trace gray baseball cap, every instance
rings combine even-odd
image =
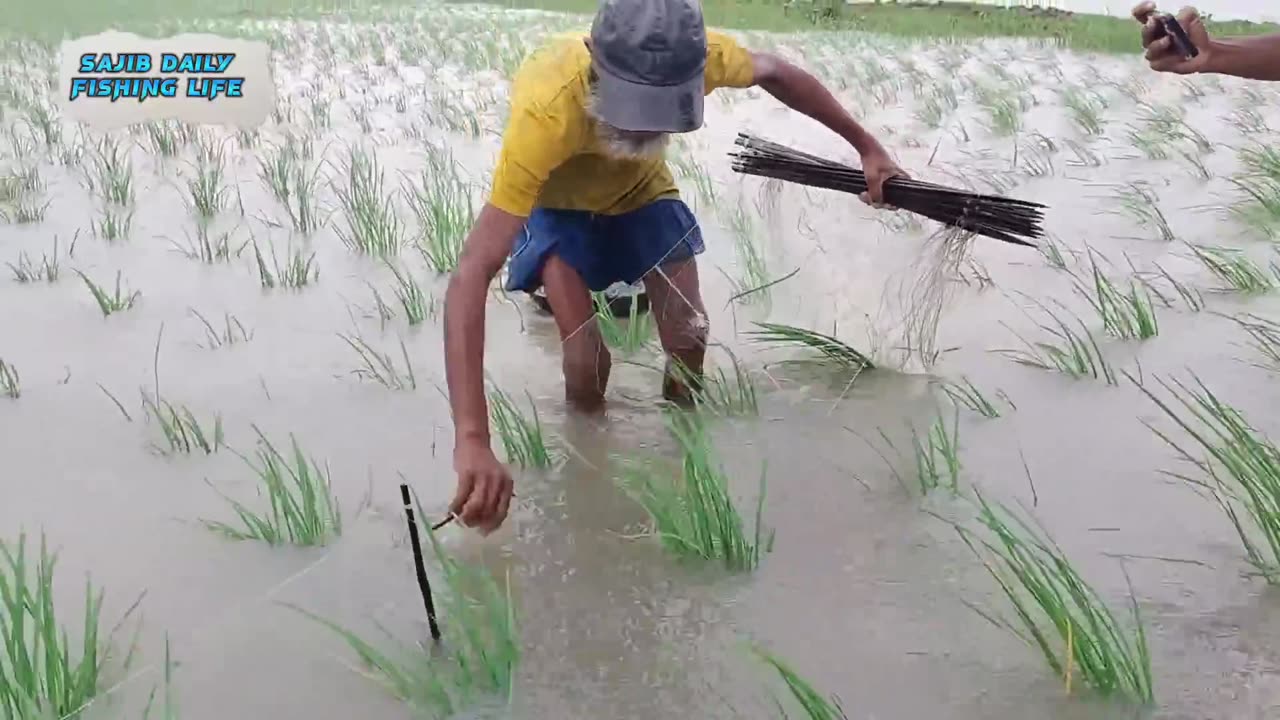
[[[707,53],[707,42],[703,15],[698,0],[602,0],[591,29],[591,55],[596,77],[597,111],[602,121],[623,130],[679,133],[698,129],[703,125],[704,76]]]

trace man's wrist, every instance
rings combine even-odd
[[[483,428],[479,427],[465,428],[459,427],[455,433],[455,446],[461,446],[473,444],[477,444],[488,445],[490,440],[487,427]]]

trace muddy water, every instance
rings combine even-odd
[[[714,201],[684,182],[709,240],[701,268],[714,337],[756,372],[761,416],[717,423],[717,446],[745,504],[750,502],[763,465],[770,480],[766,519],[778,543],[756,574],[738,579],[674,561],[653,544],[624,537],[644,528],[644,512],[616,489],[614,458],[672,451],[660,421],[654,352],[616,364],[606,419],[570,417],[561,403],[555,327],[519,298],[489,301],[486,368],[503,388],[529,391],[565,460],[555,471],[518,474],[519,500],[505,529],[485,540],[453,527],[441,534],[453,552],[511,575],[526,648],[511,718],[776,717],[763,693],[773,680],[741,651],[745,640],[764,642],[819,687],[839,695],[851,718],[1122,718],[1136,715],[1120,705],[1066,694],[1033,651],[980,619],[965,603],[999,606],[990,580],[948,526],[922,510],[959,512],[947,495],[918,499],[909,457],[887,466],[879,429],[905,448],[908,422],[923,430],[946,402],[929,381],[967,376],[990,397],[1001,391],[1017,406],[996,420],[960,413],[962,483],[1032,508],[1102,595],[1120,607],[1127,595],[1121,555],[1149,624],[1160,718],[1273,718],[1278,710],[1276,599],[1245,571],[1239,544],[1215,505],[1159,475],[1176,460],[1142,423],[1158,411],[1124,380],[1118,388],[1019,365],[992,351],[1045,337],[1030,299],[1064,302],[1102,335],[1068,276],[1037,252],[976,240],[969,283],[954,283],[938,338],[939,362],[894,371],[899,284],[916,275],[932,229],[908,226],[839,195],[786,186],[771,205],[761,180],[733,175],[725,158],[739,129],[836,156],[849,156],[820,128],[754,91],[709,100],[707,126],[687,148],[717,183]],[[375,620],[408,640],[425,633],[396,495],[401,475],[411,481],[428,512],[441,512],[452,493],[451,428],[443,390],[440,325],[379,319],[369,283],[391,298],[391,274],[340,243],[341,214],[306,242],[263,220],[284,218],[257,174],[260,149],[230,145],[231,169],[241,200],[218,219],[220,227],[285,251],[292,241],[315,252],[320,281],[298,291],[261,289],[249,256],[208,266],[172,251],[195,226],[181,198],[184,163],[133,150],[139,204],[129,241],[109,243],[92,235],[97,203],[64,166],[41,161],[50,207],[41,223],[0,227],[5,262],[79,238],[57,284],[0,283],[0,356],[20,369],[23,397],[0,403],[5,465],[0,535],[43,531],[61,551],[61,599],[74,617],[82,572],[107,587],[106,617],[116,618],[143,591],[142,660],[96,713],[129,718],[157,679],[166,635],[180,663],[174,680],[183,718],[404,718],[404,709],[352,669],[346,646],[282,605],[293,603],[376,636]],[[1076,267],[1090,246],[1117,277],[1156,266],[1202,288],[1215,285],[1182,247],[1116,210],[1117,184],[1148,181],[1180,240],[1243,247],[1265,260],[1268,246],[1213,208],[1232,200],[1237,147],[1274,134],[1241,132],[1223,118],[1248,105],[1280,128],[1274,89],[1196,80],[1194,99],[1182,81],[1148,74],[1136,60],[1071,56],[1013,43],[896,47],[940,82],[973,78],[1014,88],[997,70],[1028,79],[1025,125],[1053,141],[1048,174],[1027,171],[1034,152],[984,128],[983,109],[962,86],[960,110],[936,130],[915,119],[927,95],[867,70],[888,44],[842,35],[746,38],[793,54],[815,67],[917,176],[953,183],[1008,182],[1005,193],[1050,204],[1047,227]],[[451,46],[497,24],[505,41],[566,26],[552,16],[455,12],[424,21],[404,15],[387,20],[404,57],[394,68],[356,63],[343,39],[367,27],[280,25],[204,28],[278,37],[277,77],[306,130],[309,82],[331,95],[332,128],[315,130],[317,156],[340,162],[344,143],[365,137],[397,188],[399,170],[417,174],[427,161],[411,126],[451,148],[473,180],[482,183],[499,141],[440,128],[429,97],[463,92],[489,130],[500,126],[501,73],[443,62]],[[227,541],[198,526],[199,518],[231,519],[220,493],[254,503],[254,477],[232,452],[165,459],[151,450],[159,431],[144,420],[137,394],[158,381],[163,396],[207,418],[220,413],[232,448],[250,451],[256,426],[279,444],[291,435],[329,468],[348,521],[343,538],[328,549],[298,550]],[[1144,343],[1102,342],[1115,366],[1146,377],[1197,374],[1265,431],[1280,432],[1273,377],[1251,364],[1245,337],[1227,318],[1162,308],[1160,336]],[[857,380],[776,364],[798,353],[761,347],[743,333],[762,319],[831,331],[890,365]],[[1182,160],[1147,160],[1128,138],[1138,102],[1186,105],[1186,122],[1212,140],[1205,182]],[[799,272],[774,288],[768,305],[726,307],[739,269],[725,215],[740,201],[752,219],[772,277]],[[405,342],[418,387],[398,392],[351,374],[361,363],[338,335],[357,333],[400,363],[399,341]],[[1055,70],[1108,96],[1103,137],[1082,141],[1062,108]],[[72,269],[143,292],[136,307],[104,319]],[[192,308],[214,321],[229,312],[254,332],[250,342],[209,351]],[[1277,313],[1276,301],[1209,294],[1210,311]],[[363,82],[373,109],[366,129],[351,114]],[[335,70],[319,70],[312,50],[333,44]],[[1083,142],[1099,164],[1078,164],[1067,140]],[[333,78],[363,77],[342,100]],[[270,124],[261,139],[278,142],[285,128]],[[399,114],[392,98],[405,90],[410,104]],[[129,422],[103,390],[123,402]]]

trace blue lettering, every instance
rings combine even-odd
[[[161,57],[161,73],[174,73],[177,66],[178,56],[172,53],[163,53]]]

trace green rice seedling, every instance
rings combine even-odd
[[[404,242],[402,227],[391,196],[385,193],[383,187],[383,173],[375,158],[359,148],[351,148],[345,168],[346,185],[335,188],[348,227],[337,231],[340,238],[351,250],[384,258],[398,253]]]
[[[186,185],[188,193],[187,205],[198,217],[210,220],[229,205],[231,187],[225,183],[224,164],[220,150],[208,158],[197,163],[194,167],[194,175],[187,180]]]
[[[1261,367],[1280,372],[1280,323],[1254,314],[1250,313],[1237,316],[1232,318],[1250,337],[1252,347],[1264,358],[1265,362]]]
[[[367,670],[362,671],[407,705],[414,717],[445,719],[504,696],[509,705],[513,696],[515,675],[523,654],[509,574],[501,584],[482,566],[466,564],[446,554],[431,529],[425,529],[440,569],[431,571],[444,641],[443,647],[430,650],[419,645],[410,646],[384,630],[396,651],[384,651],[356,633],[297,606],[288,606],[335,632],[356,653]],[[418,518],[427,517],[415,499]]]
[[[416,245],[428,267],[439,273],[448,273],[456,269],[464,241],[474,221],[475,213],[470,190],[458,174],[457,164],[449,157],[424,170],[418,184],[405,179],[403,189],[407,203],[417,219],[419,230]]]
[[[762,470],[754,527],[750,534],[729,493],[728,480],[713,449],[704,422],[694,414],[670,413],[666,422],[682,450],[682,476],[674,482],[660,477],[661,473],[652,467],[630,467],[623,482],[623,489],[643,506],[651,517],[653,533],[668,550],[681,557],[692,556],[721,563],[731,572],[753,571],[759,566],[762,554],[773,547],[773,533],[764,539],[763,513],[766,479]]]
[[[728,215],[727,224],[734,237],[737,259],[743,276],[735,281],[735,295],[752,298],[748,302],[755,300],[768,300],[769,295],[768,291],[769,279],[766,261],[755,235],[754,225],[744,207],[739,203]],[[766,288],[761,292],[748,294],[744,292],[756,288]]]
[[[975,98],[987,113],[988,119],[987,125],[989,130],[999,136],[1007,136],[1015,134],[1022,129],[1022,115],[1024,108],[1018,95],[1008,91],[1000,90],[988,86],[978,85],[975,89]]]
[[[1179,158],[1182,158],[1187,165],[1192,176],[1200,180],[1205,181],[1212,179],[1212,173],[1201,156],[1187,151],[1178,151]]]
[[[1160,208],[1158,196],[1149,184],[1141,182],[1134,182],[1117,189],[1117,201],[1120,207],[1120,211],[1130,217],[1142,226],[1155,228],[1159,232],[1160,238],[1166,241],[1174,241],[1176,237],[1167,219]]]
[[[1065,139],[1064,144],[1071,149],[1076,158],[1072,161],[1067,164],[1082,167],[1098,168],[1104,163],[1104,158],[1096,152],[1081,143],[1071,139]]]
[[[1107,106],[1106,101],[1101,95],[1087,91],[1075,86],[1069,86],[1061,93],[1064,106],[1069,110],[1072,121],[1080,132],[1088,136],[1097,136],[1103,134],[1102,112]]]
[[[172,658],[171,647],[168,635],[166,633],[163,687],[163,701],[160,720],[178,720],[177,706],[173,698],[172,672],[175,664]],[[142,720],[150,720],[156,694],[155,689],[153,688],[143,712]]]
[[[1267,145],[1259,144],[1254,147],[1243,148],[1239,153],[1239,160],[1246,170],[1230,181],[1245,194],[1245,201],[1232,207],[1232,212],[1248,226],[1271,238],[1276,237],[1280,226],[1280,149]]]
[[[309,234],[323,225],[316,198],[316,189],[319,178],[319,165],[308,172],[301,164],[295,144],[286,144],[275,149],[260,161],[259,174],[288,215],[293,228],[304,235]]]
[[[1127,138],[1132,145],[1141,152],[1143,156],[1150,160],[1165,160],[1169,159],[1168,149],[1169,141],[1168,137],[1149,127],[1137,128],[1131,127],[1126,134]]]
[[[1085,298],[1098,314],[1103,323],[1106,332],[1120,339],[1148,339],[1158,335],[1159,328],[1153,301],[1149,290],[1141,283],[1130,279],[1128,292],[1122,291],[1102,273],[1091,253],[1090,258],[1091,277],[1089,282],[1075,278],[1075,291]]]
[[[1201,133],[1190,126],[1185,119],[1185,110],[1177,105],[1157,105],[1149,103],[1139,103],[1143,110],[1143,118],[1153,133],[1150,137],[1162,139],[1165,144],[1172,140],[1186,140],[1192,142],[1200,152],[1208,153],[1213,151],[1213,144]]]
[[[603,292],[591,292],[592,299],[595,309],[595,318],[603,340],[610,347],[615,348],[626,354],[635,353],[647,346],[654,336],[654,325],[650,314],[639,312],[638,303],[632,303],[627,317],[623,319],[615,317],[609,306],[608,296]]]
[[[950,381],[942,382],[942,390],[952,401],[957,408],[964,407],[986,418],[996,418],[1002,416],[999,408],[983,393],[978,389],[968,377],[962,377],[960,382]],[[1001,392],[997,394],[1011,407],[1014,407],[1005,395]]]
[[[1067,270],[1067,262],[1058,243],[1050,237],[1045,237],[1039,246],[1041,253],[1050,267],[1061,270]]]
[[[261,485],[260,492],[268,496],[269,511],[257,512],[234,500],[224,497],[229,502],[239,521],[238,525],[208,520],[201,520],[208,529],[235,540],[259,540],[272,545],[325,546],[343,533],[341,506],[333,493],[328,466],[306,457],[295,436],[290,435],[292,450],[291,457],[283,454],[274,447],[258,427],[253,426],[258,438],[257,465],[247,457],[243,458],[256,473]]]
[[[315,262],[315,252],[304,256],[302,248],[291,248],[285,263],[281,265],[273,244],[271,248],[271,264],[269,265],[256,240],[251,240],[255,255],[255,262],[262,287],[268,289],[279,287],[297,289],[319,279],[319,269]]]
[[[405,313],[406,320],[410,326],[418,325],[428,318],[434,318],[437,312],[434,299],[426,293],[422,289],[409,271],[397,268],[395,264],[388,260],[387,264],[396,279],[395,295]]]
[[[134,198],[134,191],[132,161],[127,148],[123,147],[108,135],[99,142],[93,161],[95,176],[91,181],[104,196],[108,202],[121,206],[130,206]]]
[[[1253,108],[1246,107],[1236,109],[1226,117],[1227,122],[1233,125],[1240,133],[1251,137],[1265,134],[1271,131],[1265,118]]]
[[[1103,353],[1094,336],[1079,318],[1075,318],[1079,331],[1072,328],[1059,316],[1051,311],[1045,310],[1052,322],[1040,324],[1040,328],[1049,333],[1054,340],[1030,342],[1018,335],[1026,350],[1004,350],[1000,351],[1018,363],[1044,369],[1055,370],[1075,378],[1090,377],[1103,380],[1109,385],[1117,385],[1117,379],[1114,369]]]
[[[16,368],[11,364],[0,358],[0,394],[13,399],[18,399],[21,394],[21,390],[20,377]]]
[[[208,264],[227,262],[238,257],[249,244],[248,240],[235,247],[231,241],[232,231],[227,231],[214,235],[207,220],[196,221],[196,233],[195,237],[185,233],[187,244],[181,245],[171,241],[177,251],[191,259]]]
[[[974,490],[978,513],[976,529],[953,525],[961,538],[983,564],[1013,608],[1016,621],[974,608],[986,619],[1040,651],[1050,669],[1065,682],[1069,693],[1075,677],[1101,695],[1121,694],[1143,703],[1155,702],[1151,663],[1144,625],[1138,605],[1130,589],[1133,629],[1127,631],[1101,596],[1079,574],[1062,551],[1044,532],[998,503],[989,503],[980,491]]]
[[[113,313],[130,309],[141,296],[141,291],[128,292],[122,288],[122,272],[118,270],[114,291],[110,292],[93,281],[83,271],[75,270],[85,283],[99,307],[105,318]]]
[[[187,406],[176,407],[157,395],[153,397],[145,391],[142,391],[142,404],[145,416],[159,426],[166,446],[153,445],[162,454],[169,455],[177,453],[188,454],[196,450],[202,451],[207,455],[217,452],[224,444],[224,434],[221,416],[215,414],[211,429],[206,430]]]
[[[42,222],[51,201],[46,201],[42,203],[34,199],[21,199],[12,209],[6,210],[0,207],[0,216],[7,222],[14,224],[30,224]]]
[[[256,147],[260,138],[260,134],[258,128],[241,128],[236,130],[236,138],[237,144],[241,150],[248,150]]]
[[[1280,499],[1280,449],[1265,435],[1253,428],[1241,412],[1218,397],[1197,377],[1193,377],[1197,387],[1193,388],[1179,381],[1157,380],[1186,413],[1181,415],[1173,405],[1160,399],[1154,392],[1135,381],[1136,385],[1192,439],[1194,445],[1180,444],[1148,422],[1147,426],[1207,479],[1166,471],[1170,475],[1208,492],[1231,522],[1244,548],[1248,561],[1269,584],[1280,585]]]
[[[1269,273],[1238,250],[1224,247],[1197,245],[1188,243],[1195,257],[1214,275],[1225,284],[1224,290],[1247,294],[1263,294],[1275,290],[1280,279],[1280,270],[1275,263],[1271,263]]]
[[[545,439],[535,403],[526,391],[531,412],[527,417],[509,396],[499,388],[494,387],[489,390],[489,412],[492,424],[503,447],[507,462],[522,468],[546,468],[552,464],[553,458]]]
[[[803,717],[813,720],[850,720],[841,706],[839,698],[833,694],[830,698],[823,697],[810,683],[805,680],[789,665],[773,654],[758,646],[753,648],[754,653],[775,671],[787,687],[791,696],[803,711]],[[783,708],[782,702],[775,697],[774,700],[784,720],[790,717]]]
[[[0,644],[0,718],[51,718],[55,720],[80,717],[82,712],[101,692],[105,673],[113,657],[114,631],[103,634],[101,627],[101,611],[105,593],[87,578],[84,587],[84,608],[77,627],[78,642],[73,643],[55,611],[55,574],[57,554],[50,551],[42,534],[38,556],[33,562],[27,555],[26,533],[19,535],[16,545],[0,541]],[[131,659],[127,656],[122,663],[127,669]],[[130,609],[117,627],[134,612]]]
[[[58,250],[59,239],[55,235],[52,254],[43,253],[38,263],[32,260],[24,251],[19,254],[17,264],[6,263],[12,272],[17,283],[30,283],[41,281],[51,284],[59,279],[61,269]],[[73,239],[71,253],[73,253],[75,241]]]
[[[856,373],[876,367],[867,356],[833,337],[810,330],[788,325],[756,321],[755,325],[761,329],[746,333],[760,342],[780,346],[804,347],[817,351],[823,360]]]
[[[163,157],[175,157],[182,146],[182,142],[177,123],[173,121],[154,121],[146,124],[145,128],[148,140],[153,152]]]
[[[247,329],[239,319],[230,313],[224,313],[223,328],[215,328],[207,318],[196,310],[189,308],[189,312],[201,322],[205,332],[206,343],[202,346],[208,349],[215,349],[250,341],[253,336],[253,331]]]
[[[277,200],[283,204],[287,205],[291,196],[290,183],[298,163],[295,146],[291,144],[286,144],[274,147],[259,159],[259,175]]]
[[[133,210],[117,208],[108,205],[102,208],[100,217],[94,222],[93,231],[96,236],[110,243],[125,239],[129,234],[132,226]]]
[[[38,131],[46,147],[51,150],[56,148],[62,143],[62,128],[60,120],[55,111],[40,101],[29,103],[27,110],[27,122]]]
[[[1194,312],[1198,312],[1204,309],[1205,305],[1203,297],[1199,290],[1184,283],[1176,279],[1161,266],[1157,263],[1155,263],[1158,273],[1171,285],[1181,298],[1188,309]]]
[[[379,352],[358,336],[354,337],[343,334],[338,334],[357,354],[364,365],[350,372],[358,377],[371,379],[390,389],[397,390],[416,389],[416,378],[404,341],[399,341],[405,366],[405,371],[399,370],[389,354]]]
[[[759,410],[756,386],[751,374],[726,347],[733,370],[733,378],[729,377],[723,367],[716,367],[712,373],[705,370],[700,377],[695,377],[684,365],[674,358],[668,361],[666,370],[682,385],[692,389],[695,402],[699,408],[717,415],[729,416],[736,415],[757,415]]]
[[[911,438],[911,454],[918,486],[922,495],[926,495],[946,483],[953,494],[958,492],[960,471],[958,431],[959,419],[959,405],[955,404],[952,424],[949,428],[944,415],[940,412],[923,438],[913,424],[907,423]],[[881,430],[879,434],[886,444],[901,458],[902,454],[887,434]],[[890,470],[901,485],[907,486],[895,466],[890,462]]]

